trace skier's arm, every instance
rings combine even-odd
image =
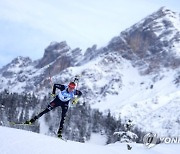
[[[77,103],[79,99],[80,96],[81,98],[82,92],[78,90],[75,91],[75,96],[78,96],[74,98],[72,102],[72,104],[77,104]]]
[[[82,93],[81,91],[77,90],[75,92],[75,96],[76,94],[78,98],[81,97]]]
[[[56,88],[61,90],[61,91],[65,89],[65,86],[60,84],[54,84],[52,94],[55,94],[56,90]]]

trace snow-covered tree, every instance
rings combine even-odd
[[[131,131],[131,129],[133,126],[132,121],[130,120],[128,120],[127,123],[124,124],[124,126],[123,130],[122,130],[118,132],[114,132],[115,137],[116,136],[118,136],[119,139],[117,140],[122,143],[130,143],[135,142],[138,137],[136,134]],[[128,150],[130,150],[132,147],[128,144],[127,145]]]

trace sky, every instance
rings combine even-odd
[[[4,66],[17,56],[29,56],[32,60],[36,60],[42,57],[45,49],[50,43],[55,41],[58,42],[66,41],[69,46],[73,49],[77,47],[81,48],[84,52],[87,48],[96,44],[99,48],[106,45],[113,37],[119,35],[120,32],[131,26],[152,13],[158,10],[160,7],[165,6],[175,12],[180,12],[180,0],[133,0],[93,0],[89,1],[85,0],[12,0],[0,0],[0,67]]]

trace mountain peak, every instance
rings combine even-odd
[[[146,68],[146,72],[150,73],[154,70],[158,71],[161,66],[164,67],[178,68],[180,65],[179,61],[180,55],[179,45],[180,39],[180,15],[177,13],[172,11],[166,7],[162,7],[157,11],[148,16],[124,31],[118,36],[113,38],[110,42],[108,46],[112,51],[118,51],[121,55],[127,59],[133,59],[133,64],[137,64],[142,67],[142,63],[144,65],[143,69]]]
[[[31,59],[28,57],[19,56],[12,60],[12,63],[17,64],[19,64],[23,62],[23,63],[26,62],[31,62]]]
[[[71,48],[67,45],[66,41],[64,41],[59,43],[57,42],[51,42],[50,45],[46,48],[42,59],[40,60],[38,65],[36,66],[39,67],[41,67],[39,68],[43,67],[48,64],[52,62],[60,56],[67,55],[67,52],[71,50]]]
[[[180,30],[180,14],[177,12],[175,12],[171,10],[166,7],[161,7],[157,12],[153,13],[150,17],[151,17],[157,20],[158,19],[162,21],[170,22],[172,26],[173,27],[179,30]]]
[[[12,67],[17,67],[22,68],[20,67],[25,67],[29,66],[32,62],[32,60],[28,57],[19,56],[15,58],[11,61],[11,62],[2,68],[2,70],[5,70]]]
[[[177,13],[168,8],[164,6],[162,7],[157,11],[156,10],[157,15],[159,13],[163,15],[176,15]]]
[[[70,49],[70,47],[68,46],[66,41],[59,42],[53,41],[55,42],[51,42],[49,46],[45,49],[45,51],[48,50],[52,50],[53,49],[59,51],[60,51],[65,48]]]
[[[176,12],[172,11],[169,9],[165,7],[161,7],[160,9],[148,16],[143,19],[139,22],[135,24],[126,30],[126,31],[130,31],[139,27],[141,27],[142,31],[145,29],[150,29],[154,28],[154,31],[156,31],[163,28],[164,27],[165,29],[170,28],[174,28],[180,30],[180,14]]]

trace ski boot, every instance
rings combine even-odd
[[[127,149],[130,150],[133,148],[128,144],[127,145]]]
[[[57,133],[58,138],[62,138],[62,129],[59,129]]]
[[[28,120],[23,124],[27,124],[30,125],[35,122],[38,118],[36,115],[35,117],[29,120],[28,122]]]
[[[63,134],[59,133],[57,134],[58,138],[62,139],[62,135]]]
[[[67,139],[63,137],[61,133],[58,133],[57,136],[58,138],[66,142],[67,142]]]

